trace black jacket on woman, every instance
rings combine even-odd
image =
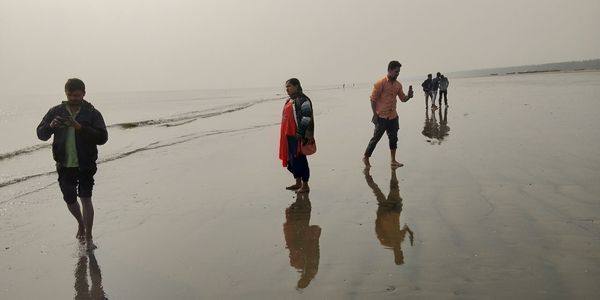
[[[302,138],[313,137],[314,133],[314,117],[312,103],[309,97],[302,93],[297,93],[291,97],[294,101],[294,111],[296,116],[297,128],[297,135]]]

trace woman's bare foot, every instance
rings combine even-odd
[[[85,238],[85,229],[83,225],[80,225],[77,232],[76,237],[77,239],[82,240]]]
[[[394,159],[391,163],[391,166],[394,167],[402,167],[403,165],[403,164],[395,160]]]
[[[304,182],[300,188],[295,192],[298,193],[308,193],[310,190],[309,186],[307,182]]]

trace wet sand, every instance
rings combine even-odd
[[[407,103],[399,103],[400,125],[398,159],[406,165],[394,171],[390,168],[386,136],[377,145],[369,172],[365,172],[360,159],[372,132],[368,99],[370,86],[309,92],[316,109],[317,154],[309,158],[312,175],[310,195],[298,198],[283,188],[293,181],[276,156],[282,101],[269,101],[232,113],[178,126],[182,136],[99,166],[95,190],[95,240],[99,248],[92,253],[80,250],[75,240],[76,225],[63,203],[53,173],[0,189],[0,299],[94,299],[104,295],[110,299],[362,299],[433,298],[482,299],[492,298],[591,299],[600,296],[600,155],[600,73],[587,72],[574,74],[546,74],[451,80],[448,110],[427,111],[421,93]],[[139,129],[139,138],[152,140],[152,129]]]

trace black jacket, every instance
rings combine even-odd
[[[291,96],[294,101],[294,110],[296,115],[297,127],[297,135],[303,138],[314,137],[314,119],[312,103],[309,97],[301,93]]]
[[[431,84],[431,91],[437,92],[436,91],[438,90],[440,82],[440,78],[438,77],[434,78],[433,77]]]
[[[108,139],[108,134],[105,123],[101,114],[92,104],[84,100],[81,106],[80,110],[75,119],[83,127],[79,130],[75,130],[75,134],[77,153],[80,169],[96,169],[96,161],[98,157],[97,145],[101,145],[106,143]],[[57,115],[69,119],[70,115],[65,102],[51,108],[43,118],[37,128],[37,135],[40,140],[47,141],[54,134],[52,149],[53,157],[59,167],[65,162],[66,156],[66,143],[67,128],[51,128],[50,124]]]
[[[422,86],[424,92],[429,92],[431,91],[432,79],[428,79],[430,78],[427,79],[423,82],[421,86]]]

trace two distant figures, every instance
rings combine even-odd
[[[427,78],[421,85],[423,89],[425,95],[426,105],[426,109],[429,105],[428,102],[431,97],[432,102],[431,109],[437,109],[437,106],[435,104],[436,99],[439,89],[439,106],[442,107],[442,96],[444,99],[444,105],[448,106],[447,94],[449,83],[448,78],[443,75],[439,72],[437,72],[436,77],[432,79],[432,74],[428,74]]]

